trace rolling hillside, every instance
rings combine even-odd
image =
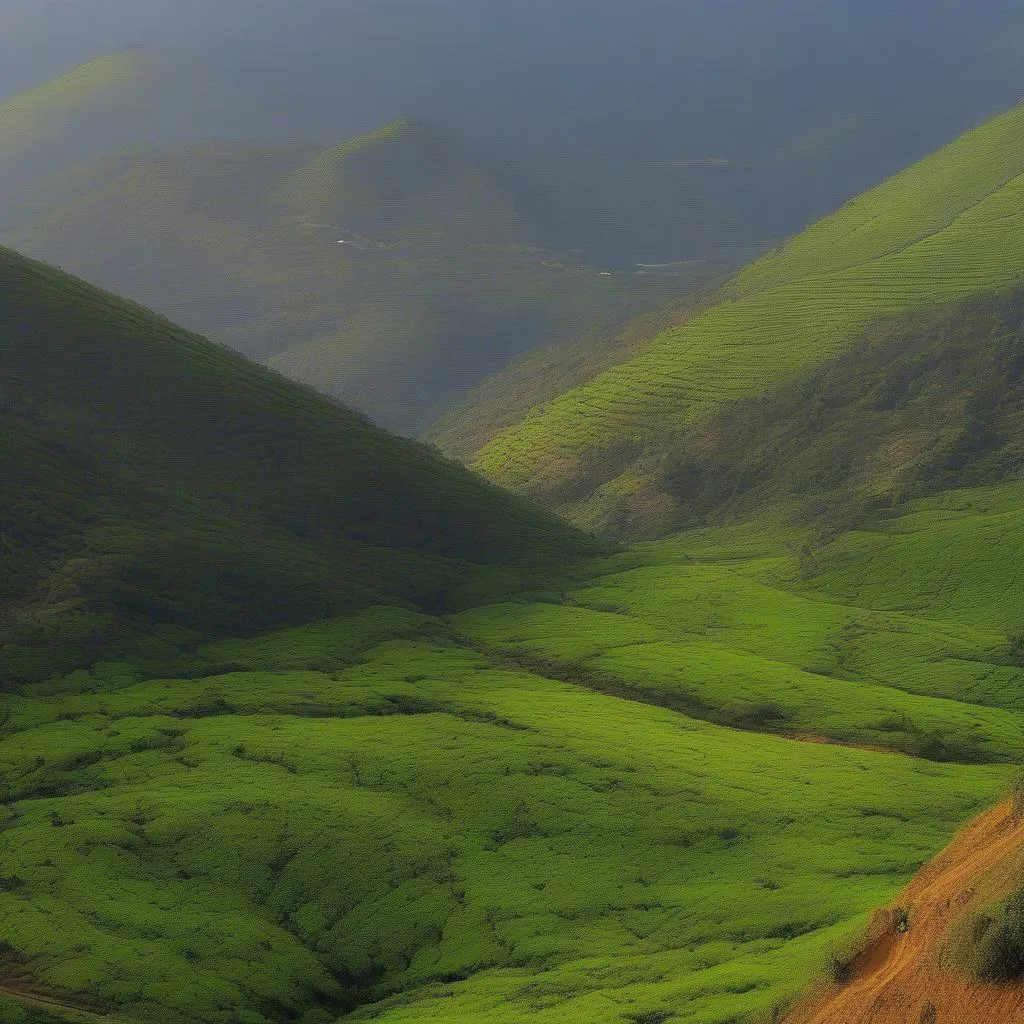
[[[605,275],[578,257],[538,247],[535,227],[517,209],[498,172],[468,146],[422,124],[402,120],[330,149],[314,144],[221,142],[120,152],[35,179],[13,197],[0,218],[0,236],[16,249],[53,263],[132,298],[350,404],[390,427],[414,435],[476,384],[532,347],[591,329],[608,329],[709,275],[702,265],[662,279],[630,274]]]
[[[498,168],[457,138],[407,119],[337,146],[244,142],[144,147],[63,168],[7,216],[9,235],[215,326],[219,345],[52,267],[0,249],[0,1023],[15,1024],[936,1024],[961,1018],[1015,1020],[1024,970],[1024,782],[1024,479],[1024,106],[895,177],[708,291],[636,319],[654,297],[713,278],[707,263],[676,276],[607,273],[540,245],[534,220]],[[430,435],[456,452],[474,452],[487,473],[612,536],[654,538],[616,547],[228,347],[227,343],[413,431],[469,393]],[[471,390],[514,353],[557,339]]]
[[[789,532],[765,523],[692,534],[581,563],[531,600],[472,606],[447,618],[373,607],[303,627],[202,645],[183,679],[122,664],[102,664],[5,695],[0,735],[7,826],[0,834],[5,951],[0,956],[0,1001],[23,1007],[45,997],[61,1020],[85,1011],[110,1021],[345,1020],[611,1024],[656,1020],[708,1024],[767,1013],[790,1000],[872,908],[892,900],[917,868],[1002,790],[1024,748],[1019,658],[1008,638],[1020,611],[1008,601],[1022,500],[1019,489],[952,495],[840,539],[809,578]],[[898,596],[887,591],[893,559],[915,566]]]
[[[675,513],[674,499],[658,487],[666,455],[694,424],[725,403],[754,396],[784,383],[850,346],[868,325],[879,318],[1013,284],[1024,276],[1020,226],[1024,213],[1024,105],[1002,115],[868,193],[742,271],[720,290],[718,303],[655,339],[635,357],[534,410],[518,425],[498,435],[479,451],[473,463],[491,478],[547,501],[581,523],[615,532],[642,531]]]
[[[106,657],[158,663],[210,636],[244,634],[378,603],[441,610],[475,583],[506,589],[544,563],[589,547],[582,537],[418,446],[389,437],[360,417],[132,305],[6,251],[0,258],[0,447],[3,562],[0,571],[4,681],[45,677]]]
[[[714,1024],[782,1006],[873,907],[887,902],[964,821],[1000,794],[1024,748],[1015,563],[1022,497],[1019,485],[939,495],[805,552],[806,533],[766,516],[605,555],[570,529],[416,445],[390,437],[354,414],[132,305],[8,252],[2,256],[2,464],[4,693],[0,693],[0,1011],[15,1018],[180,1024],[347,1020],[613,1024],[654,1020]]]

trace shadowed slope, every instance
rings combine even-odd
[[[4,560],[2,578],[5,675],[32,676],[146,640],[156,652],[227,629],[239,632],[320,617],[331,610],[395,600],[442,608],[473,575],[472,565],[541,566],[587,548],[586,540],[416,445],[390,437],[358,416],[157,317],[50,269],[5,252],[0,255],[0,421]]]

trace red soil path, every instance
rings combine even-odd
[[[874,917],[865,951],[853,962],[853,978],[843,985],[821,985],[783,1019],[790,1024],[1024,1024],[1024,984],[990,985],[977,982],[951,966],[940,964],[940,954],[950,926],[977,899],[991,899],[1000,892],[1024,860],[1024,817],[1015,816],[1009,800],[976,819],[936,859],[924,868],[891,906]],[[896,906],[909,912],[909,929],[901,934],[892,925]]]

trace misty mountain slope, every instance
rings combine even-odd
[[[412,244],[451,241],[469,243],[501,238],[511,243],[527,241],[528,232],[498,180],[474,160],[474,155],[459,143],[422,124],[402,118],[370,134],[329,149],[286,179],[279,189],[281,201],[305,221],[325,220],[340,232],[355,236],[375,235],[392,242]]]
[[[10,187],[43,172],[62,151],[77,151],[82,142],[83,128],[97,110],[116,108],[124,102],[140,73],[143,62],[136,54],[125,53],[96,58],[50,81],[0,102],[0,187]]]
[[[149,313],[47,268],[5,252],[1,262],[0,346],[4,548],[2,571],[4,678],[36,677],[117,654],[158,660],[208,635],[251,632],[371,604],[441,607],[482,574],[506,587],[524,568],[587,549],[587,541],[424,449],[388,436],[358,416]]]
[[[533,411],[523,422],[493,439],[476,457],[475,464],[492,478],[547,500],[581,521],[613,530],[645,529],[674,503],[648,482],[687,425],[723,403],[758,394],[850,345],[860,331],[875,318],[1008,285],[1024,276],[1020,226],[1024,217],[1024,107],[1018,107],[985,125],[856,200],[743,271],[721,289],[721,301],[657,338],[632,359]]]
[[[602,274],[577,257],[540,249],[530,242],[531,226],[517,211],[499,177],[466,146],[419,124],[398,121],[372,134],[329,149],[302,144],[212,143],[122,153],[62,170],[27,187],[5,215],[4,239],[19,249],[137,299],[322,391],[333,393],[392,427],[414,434],[480,380],[535,345],[574,334],[590,323],[603,329],[664,301],[687,279],[684,273],[664,279]]]
[[[407,112],[479,143],[494,144],[546,183],[520,196],[544,208],[550,249],[585,247],[598,262],[666,261],[696,256],[728,240],[746,242],[789,235],[860,191],[1016,101],[1023,92],[1024,12],[999,0],[978,0],[969,7],[953,0],[867,0],[853,7],[796,0],[698,0],[680,6],[653,0],[550,4],[446,0],[335,3],[298,0],[286,11],[271,0],[225,0],[216,6],[184,0],[170,8],[145,0],[7,0],[0,42],[0,97],[28,89],[102,53],[132,48],[170,69],[163,84],[138,101],[150,114],[123,120],[120,134],[105,133],[105,149],[219,138],[336,140],[356,137]]]

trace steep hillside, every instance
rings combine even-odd
[[[821,984],[783,1020],[788,1024],[906,1024],[935,1024],[944,1020],[963,1024],[987,1024],[994,1021],[1016,1024],[1024,1019],[1024,986],[1019,978],[973,978],[957,954],[963,941],[958,935],[968,921],[989,921],[988,928],[995,932],[998,917],[986,917],[1019,879],[1024,857],[1024,818],[1009,800],[976,820],[898,896],[891,906],[877,913],[866,935],[834,961],[839,978],[831,984]],[[983,944],[985,928],[975,937],[966,937],[969,944]]]
[[[38,677],[116,654],[157,661],[210,635],[246,633],[377,603],[443,608],[480,575],[506,590],[525,569],[587,549],[586,540],[430,453],[382,433],[357,415],[131,305],[6,251],[0,258],[0,455],[5,485],[0,496],[4,557],[0,573],[5,681]]]
[[[402,121],[334,148],[302,144],[217,143],[150,148],[118,154],[50,174],[21,190],[0,216],[0,237],[16,248],[143,302],[190,327],[360,408],[378,421],[407,433],[416,433],[477,383],[528,349],[586,328],[608,329],[707,275],[702,266],[663,279],[627,274],[608,276],[574,256],[539,249],[496,172],[466,145],[422,125]]]
[[[502,371],[487,378],[476,386],[454,407],[429,427],[424,436],[448,454],[461,459],[468,459],[496,435],[518,423],[534,408],[589,380],[605,370],[629,359],[667,329],[685,319],[710,301],[707,293],[698,290],[696,294],[635,318],[618,330],[607,331],[595,329],[536,349]],[[694,284],[700,280],[704,270],[713,279],[716,265],[725,274],[722,264],[705,263],[692,279]]]
[[[659,510],[650,508],[646,523],[622,521],[621,530],[659,530],[726,517],[736,518],[772,504],[782,504],[827,531],[855,522],[864,514],[953,487],[997,483],[1018,478],[1024,444],[1024,381],[1024,296],[1018,289],[1002,293],[986,293],[952,306],[931,308],[874,324],[845,351],[789,383],[752,398],[729,403],[693,422],[667,450],[658,485],[665,502]]]
[[[554,504],[578,521],[612,530],[633,519],[643,529],[648,509],[673,505],[657,486],[666,454],[693,424],[725,403],[763,393],[850,346],[859,334],[875,318],[1008,285],[1024,276],[1020,226],[1024,217],[1024,105],[996,119],[863,196],[740,273],[721,290],[719,303],[655,339],[636,357],[534,410],[522,423],[497,436],[477,454],[475,465],[494,479]]]

